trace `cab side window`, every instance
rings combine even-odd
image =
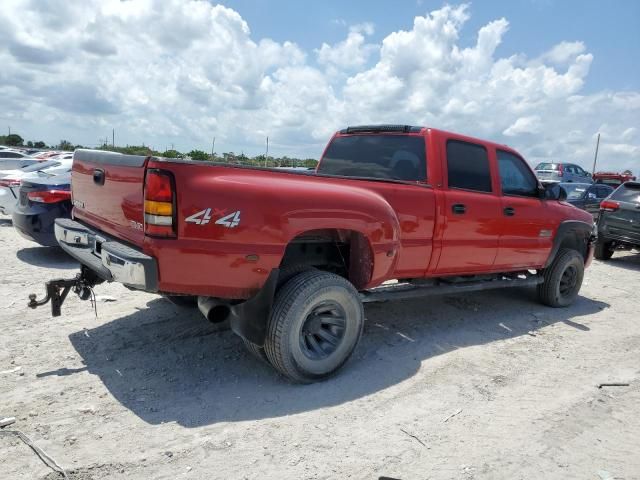
[[[492,190],[489,162],[487,151],[483,146],[475,144],[459,141],[449,140],[446,145],[447,155],[448,187],[483,192],[491,192]]]
[[[533,174],[521,158],[511,153],[497,149],[497,157],[503,195],[512,195],[538,197],[538,182]]]

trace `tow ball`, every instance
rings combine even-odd
[[[87,300],[93,298],[93,287],[98,284],[102,283],[104,280],[98,277],[91,271],[87,269],[83,266],[80,273],[73,278],[69,279],[57,279],[51,280],[45,283],[45,297],[37,301],[37,295],[33,293],[28,296],[29,300],[28,307],[34,309],[51,301],[51,312],[53,317],[57,317],[61,315],[61,307],[65,300],[68,294],[71,290],[78,295],[81,300]]]

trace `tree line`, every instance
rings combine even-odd
[[[210,161],[233,164],[269,167],[303,167],[312,168],[316,166],[318,161],[312,158],[298,158],[286,156],[279,157],[268,155],[248,156],[243,153],[226,152],[219,154],[215,152],[211,154],[204,151],[195,149],[188,152],[183,152],[173,149],[162,151],[154,150],[145,145],[135,146],[128,145],[123,147],[111,145],[104,143],[96,149],[134,155],[156,156],[168,158],[178,158],[202,161]],[[48,145],[42,141],[25,141],[19,134],[13,134],[0,136],[0,145],[44,149],[48,148],[57,150],[70,151],[85,147],[81,145],[72,143],[66,140],[62,140],[56,145]]]

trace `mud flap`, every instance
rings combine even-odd
[[[275,295],[279,274],[279,269],[273,269],[260,291],[253,297],[246,301],[231,307],[230,320],[231,329],[238,335],[247,340],[259,346],[263,346],[265,342],[268,321]]]

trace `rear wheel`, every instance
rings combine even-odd
[[[364,310],[357,291],[349,281],[335,274],[314,270],[299,274],[289,280],[277,294],[269,322],[265,348],[266,354],[271,364],[285,376],[296,382],[307,383],[322,380],[333,374],[349,359],[361,336],[364,322]]]
[[[305,271],[312,270],[314,269],[314,267],[302,264],[299,264],[281,268],[277,283],[277,290],[281,287],[289,280],[293,277]],[[270,364],[270,362],[267,356],[264,348],[250,341],[243,338],[243,342],[246,348],[254,357],[263,362]]]
[[[608,242],[604,240],[599,239],[596,244],[594,254],[596,259],[601,260],[609,260],[612,256],[614,252],[613,246],[612,242]]]
[[[552,307],[564,307],[568,306],[574,302],[580,290],[584,273],[584,260],[581,254],[575,250],[569,249],[561,249],[550,266],[543,272],[544,282],[538,286],[538,296],[540,301],[545,304]]]

